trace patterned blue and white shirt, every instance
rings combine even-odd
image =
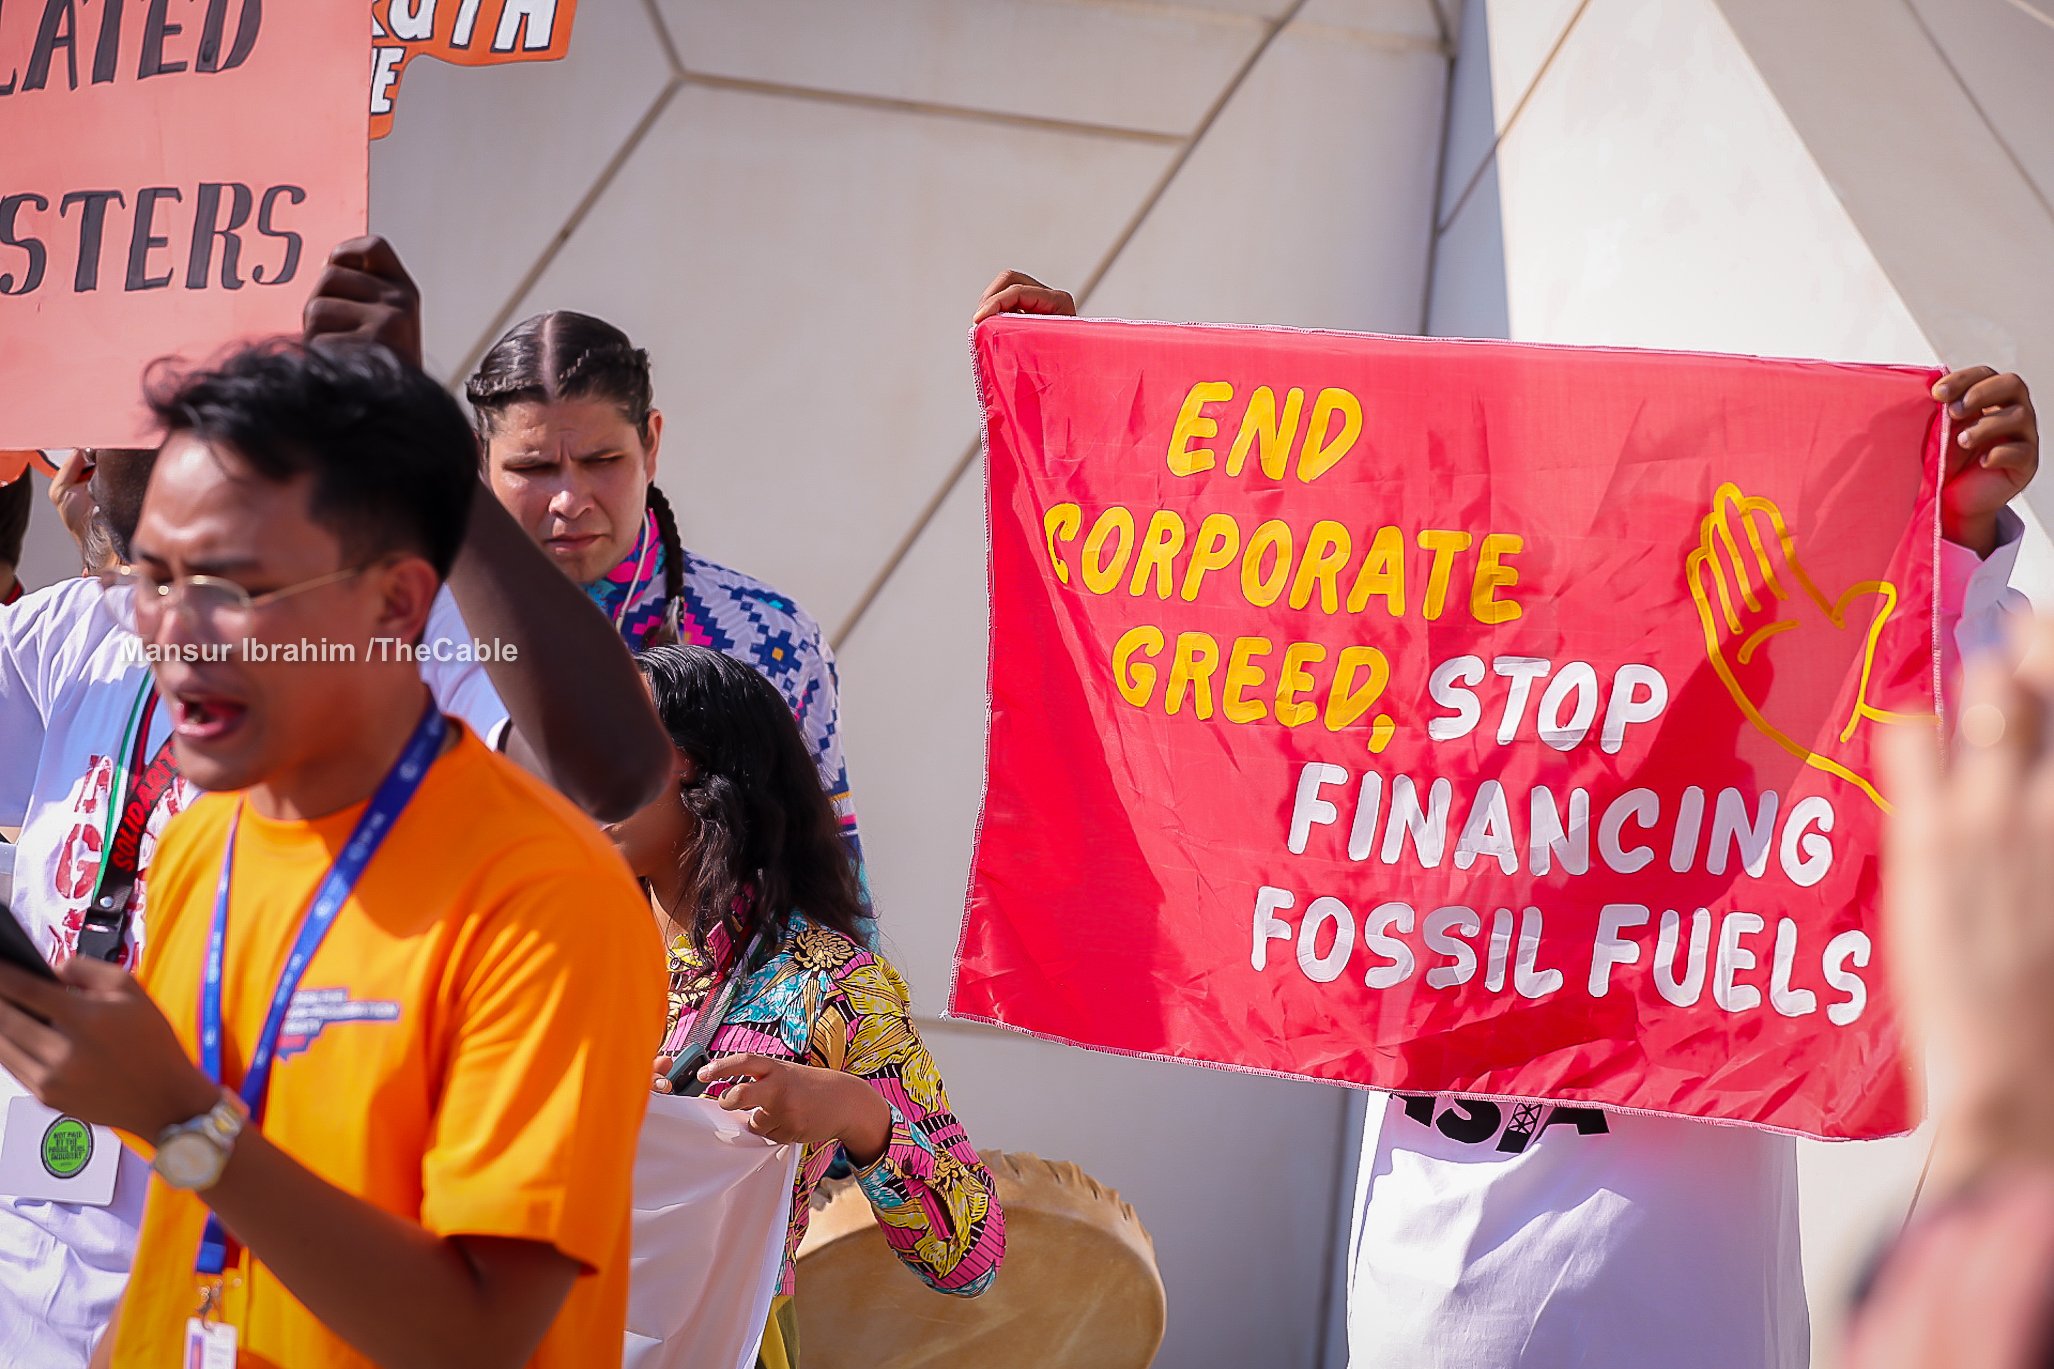
[[[687,550],[675,625],[681,644],[708,647],[750,664],[774,684],[792,708],[833,803],[844,835],[861,868],[861,849],[850,785],[839,734],[838,681],[835,659],[816,621],[792,599],[760,581]]]
[[[774,684],[792,708],[834,807],[844,837],[855,860],[866,908],[870,907],[869,888],[839,734],[838,685],[834,658],[817,623],[794,600],[752,577],[684,550],[678,599],[668,597],[668,555],[653,508],[645,511],[642,530],[627,556],[609,574],[585,587],[588,595],[617,628],[632,651],[674,638],[679,644],[706,647],[750,664]]]

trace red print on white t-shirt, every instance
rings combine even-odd
[[[112,791],[115,769],[112,758],[96,755],[90,758],[88,771],[72,792],[70,807],[72,824],[59,848],[53,893],[63,913],[52,930],[58,945],[57,961],[75,954],[86,910],[100,874],[107,806],[113,802]],[[163,823],[187,806],[188,792],[183,780],[172,783],[148,822],[138,852],[138,868],[147,873]],[[146,880],[139,878],[131,899],[133,917],[140,920],[146,899]],[[115,963],[126,965],[131,961],[132,947],[124,944]]]

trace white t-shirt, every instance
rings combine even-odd
[[[1642,1369],[1804,1369],[1809,1333],[1798,1237],[1795,1141],[1751,1128],[1506,1101],[1394,1097],[1370,1102],[1350,1253],[1349,1320],[1351,1364],[1374,1369]]]
[[[1366,1124],[1351,1237],[1348,1315],[1351,1364],[1360,1369],[1805,1369],[1811,1345],[1799,1242],[1795,1141],[1760,1129],[1540,1103],[1373,1095]],[[2022,528],[2007,513],[1996,552],[1984,562],[1958,546],[1942,548],[1942,602],[1957,619],[1942,647],[1955,649],[1991,639],[1994,621],[2023,600],[2007,587]]]
[[[622,1369],[753,1369],[783,1265],[792,1194],[801,1146],[773,1144],[749,1131],[741,1113],[725,1111],[713,1098],[651,1096],[639,1135],[634,1166],[632,1273]]]
[[[8,902],[38,945],[53,960],[72,953],[97,876],[103,829],[125,728],[150,675],[128,637],[97,607],[102,591],[96,580],[76,578],[28,595],[0,612],[0,826],[21,826]],[[148,1168],[124,1147],[112,1205],[102,1208],[0,1197],[0,1365],[84,1366],[124,1287],[147,1182]],[[439,703],[496,746],[503,736],[508,716],[479,663],[454,659],[465,653],[446,651],[449,661],[423,665],[423,675]],[[194,790],[180,779],[150,815],[140,847],[139,866],[146,871],[163,824],[192,801]],[[446,588],[432,609],[425,640],[464,643],[471,639]],[[132,905],[130,959],[146,948],[146,882],[139,880]],[[153,757],[171,729],[169,709],[158,707],[144,748]],[[0,1070],[0,1109],[23,1089]]]

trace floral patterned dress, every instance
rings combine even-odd
[[[794,915],[770,959],[740,987],[710,1045],[712,1056],[752,1053],[857,1075],[891,1105],[891,1137],[884,1155],[855,1174],[891,1247],[904,1264],[938,1292],[973,1297],[989,1287],[1004,1253],[1004,1220],[991,1178],[952,1111],[932,1057],[910,1019],[908,990],[894,966],[848,938]],[[671,1000],[666,1040],[680,1039],[717,976],[681,937],[670,946]],[[787,1298],[795,1291],[794,1261],[810,1219],[812,1194],[835,1157],[836,1145],[808,1146],[798,1166],[779,1292]],[[735,953],[718,930],[709,948],[722,968]]]

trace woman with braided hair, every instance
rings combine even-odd
[[[465,386],[484,450],[489,484],[501,503],[564,573],[585,588],[634,651],[666,644],[708,646],[752,665],[775,685],[794,713],[860,871],[861,852],[838,731],[838,695],[835,662],[817,624],[795,601],[750,576],[698,556],[682,544],[674,511],[655,483],[664,416],[654,405],[649,358],[619,328],[586,314],[557,310],[530,318],[510,329],[486,354]]]

